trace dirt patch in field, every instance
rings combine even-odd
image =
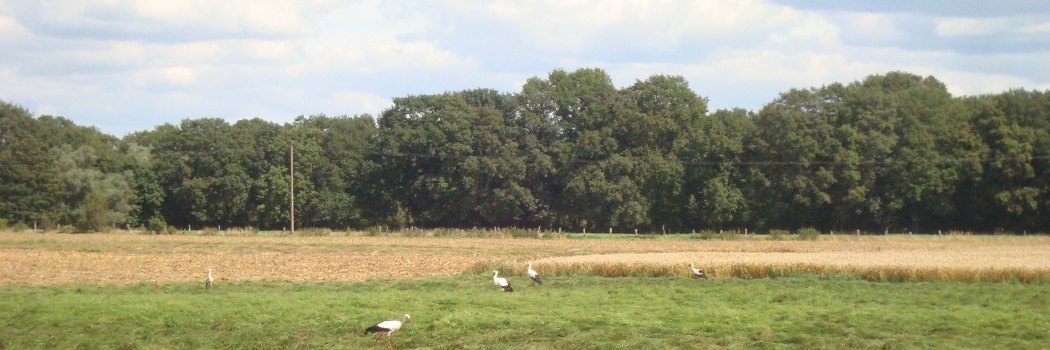
[[[749,262],[787,263],[853,264],[925,267],[929,266],[1020,267],[1050,269],[1050,238],[1042,237],[827,237],[818,241],[774,241],[750,239],[726,241],[647,239],[497,239],[371,237],[241,237],[219,236],[153,236],[124,233],[83,235],[24,233],[0,233],[0,284],[33,285],[96,283],[101,284],[163,283],[203,281],[207,270],[212,268],[216,281],[359,281],[374,278],[412,278],[459,273],[478,263],[499,262],[580,262],[629,261],[683,264],[694,262],[700,264]]]

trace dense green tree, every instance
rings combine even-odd
[[[74,223],[81,229],[95,231],[108,231],[113,225],[131,222],[131,214],[135,196],[130,182],[131,172],[104,172],[97,167],[98,157],[94,149],[85,145],[75,149],[70,144],[54,147],[55,168],[66,188],[64,196],[55,198],[61,222]]]
[[[366,182],[368,173],[376,167],[366,159],[371,152],[372,142],[378,137],[374,119],[368,115],[350,118],[346,116],[328,117],[321,115],[297,121],[295,129],[304,133],[298,137],[308,146],[314,139],[317,143],[317,152],[322,161],[314,168],[306,168],[312,170],[308,180],[316,187],[315,195],[305,203],[307,210],[302,218],[307,225],[322,227],[359,227],[365,224],[365,214],[370,206],[368,202],[364,201],[367,196]],[[300,158],[297,154],[297,165],[303,161],[309,161],[309,158]]]
[[[602,69],[578,69],[529,78],[516,94],[480,89],[399,98],[378,116],[301,116],[284,126],[254,118],[231,123],[215,118],[189,119],[129,135],[122,140],[53,115],[34,117],[21,106],[0,102],[0,219],[49,226],[74,224],[83,230],[101,230],[116,225],[165,221],[177,227],[253,226],[265,229],[287,228],[290,223],[291,165],[294,144],[295,226],[340,228],[378,225],[441,227],[507,226],[629,231],[708,229],[737,229],[906,230],[928,232],[939,229],[1050,231],[1050,92],[1016,90],[984,96],[953,97],[939,80],[901,72],[873,75],[857,82],[786,91],[758,111],[720,110],[708,115],[707,100],[691,90],[683,77],[655,75],[618,90]]]
[[[634,167],[633,160],[622,156],[614,158],[619,152],[620,148],[610,127],[615,119],[613,113],[618,93],[607,73],[599,69],[580,69],[570,73],[559,70],[552,71],[545,82],[548,100],[541,104],[552,108],[549,118],[557,127],[559,138],[551,147],[551,156],[554,166],[551,196],[551,206],[556,215],[555,224],[568,227],[600,229],[648,224],[648,219],[645,214],[648,208],[634,201],[642,198],[637,184],[631,184]]]
[[[1020,127],[1031,133],[1032,152],[1030,165],[1034,176],[1019,187],[1031,188],[1027,192],[1031,193],[1037,204],[1035,209],[1022,214],[1022,218],[1018,222],[1019,226],[1005,227],[1014,230],[1038,227],[1050,229],[1050,91],[1029,91],[1018,89],[1014,89],[994,96],[998,106],[1008,118],[1017,122]]]
[[[1047,145],[1047,123],[1031,115],[1039,115],[1038,108],[1024,112],[1018,111],[1026,108],[1020,105],[1033,103],[1039,99],[1023,91],[1012,91],[1001,95],[972,98],[967,101],[967,110],[972,112],[972,124],[986,149],[983,159],[983,177],[977,181],[978,191],[968,193],[976,203],[984,204],[979,208],[971,208],[970,214],[980,218],[979,222],[985,222],[986,229],[1006,229],[1013,230],[1039,224],[1037,217],[1046,210],[1045,199],[1047,189],[1046,162],[1046,151],[1038,152],[1037,144]],[[1016,115],[1010,116],[999,104],[1007,105],[1005,109]],[[1044,174],[1037,173],[1036,167],[1044,168]]]
[[[765,106],[755,117],[754,147],[757,151],[753,160],[763,167],[755,204],[768,216],[768,226],[793,229],[812,225],[817,222],[821,211],[832,203],[831,186],[834,182],[834,173],[831,169],[832,161],[828,150],[837,147],[838,142],[833,136],[834,127],[817,89],[805,90],[794,89],[782,94],[773,102]]]
[[[221,119],[207,118],[208,119],[185,120],[178,126],[164,125],[154,130],[154,135],[140,138],[153,150],[157,160],[154,164],[154,171],[165,190],[165,200],[163,204],[163,215],[168,223],[180,227],[196,225],[201,226],[239,226],[247,224],[249,186],[252,182],[241,161],[244,157],[239,152],[231,138],[232,133],[230,125]]]
[[[877,128],[866,130],[871,142],[866,146],[875,151],[863,154],[875,162],[875,183],[871,186],[875,201],[871,207],[881,226],[923,231],[922,217],[943,217],[951,215],[953,208],[951,201],[957,187],[968,174],[979,172],[979,141],[966,125],[966,116],[955,113],[952,99],[944,84],[931,77],[925,78],[901,72],[893,72],[888,74],[871,76],[850,86],[857,93],[850,97],[858,99],[849,103],[853,113],[876,119],[869,123]]]
[[[530,155],[519,148],[520,131],[511,127],[516,107],[514,98],[491,90],[475,90],[455,93],[394,99],[395,105],[380,117],[380,157],[386,159],[382,166],[384,183],[389,189],[385,204],[405,207],[412,223],[428,226],[505,225],[525,224],[537,213],[537,199],[521,183],[527,176],[526,158]],[[398,207],[390,207],[388,215],[399,216]]]
[[[28,224],[39,221],[49,224],[56,221],[58,216],[54,196],[63,194],[64,188],[60,178],[51,165],[52,156],[48,145],[36,136],[37,123],[29,112],[20,106],[0,101],[0,165],[0,205],[0,218]]]
[[[691,90],[683,77],[655,75],[644,81],[640,81],[620,91],[618,102],[614,110],[615,119],[610,127],[621,149],[619,153],[627,155],[636,163],[633,179],[644,197],[644,202],[636,205],[646,208],[645,220],[677,228],[686,224],[682,220],[684,197],[682,192],[685,168],[676,151],[678,146],[690,142],[687,138],[694,135],[694,130],[707,111],[707,100]]]
[[[130,222],[144,227],[152,219],[163,219],[164,189],[161,185],[153,165],[154,159],[149,148],[128,140],[126,152],[132,160],[129,171],[129,180],[134,192],[131,205]]]
[[[678,202],[682,210],[683,227],[694,228],[743,228],[755,224],[748,221],[751,204],[753,181],[761,169],[748,162],[750,156],[746,149],[754,129],[753,119],[749,112],[742,109],[719,110],[707,117],[699,119],[694,127],[687,129],[689,133],[683,136],[676,152],[683,161],[684,168],[682,197]]]

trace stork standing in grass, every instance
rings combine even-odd
[[[377,343],[379,338],[383,335],[387,337],[389,349],[393,350],[390,338],[392,333],[400,329],[405,322],[411,323],[413,322],[408,314],[404,314],[401,321],[393,320],[384,321],[365,329],[365,334],[372,332],[376,333],[375,341],[372,348],[374,348]]]
[[[695,268],[693,263],[691,262],[689,266],[692,272],[694,278],[702,278],[706,279],[708,278],[704,271],[699,269]]]
[[[212,270],[210,269],[207,270],[206,285],[206,290],[210,290],[211,286],[212,286],[213,282]]]
[[[493,279],[493,283],[501,288],[505,292],[513,292],[513,288],[505,278],[498,277],[498,271],[494,271]]]
[[[542,285],[543,283],[536,271],[532,269],[532,264],[530,261],[527,266],[527,274],[529,278],[539,285]]]

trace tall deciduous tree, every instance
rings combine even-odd
[[[754,146],[757,150],[754,161],[763,166],[759,197],[754,199],[769,219],[768,223],[771,227],[798,228],[811,225],[816,222],[821,210],[828,207],[833,201],[830,189],[835,180],[831,165],[833,159],[827,149],[836,147],[838,142],[833,136],[834,127],[829,121],[828,111],[817,90],[792,90],[782,94],[773,102],[767,105],[756,115],[755,124]]]
[[[677,202],[682,204],[683,227],[694,228],[742,228],[756,225],[750,221],[749,209],[753,204],[749,198],[754,198],[753,188],[755,177],[760,174],[761,168],[749,163],[748,143],[755,130],[751,113],[742,109],[729,110],[719,110],[697,121],[695,126],[688,129],[688,134],[684,135],[676,151],[684,166],[682,198]]]
[[[0,218],[28,224],[38,221],[50,223],[57,220],[57,210],[54,206],[54,196],[64,194],[64,188],[60,178],[53,168],[49,146],[37,136],[38,130],[37,123],[25,108],[0,100],[0,165],[0,205]]]

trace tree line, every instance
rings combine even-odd
[[[742,109],[708,111],[708,100],[694,92],[681,76],[655,75],[618,90],[602,69],[579,69],[530,78],[516,94],[480,89],[395,98],[392,106],[375,116],[301,116],[283,125],[254,118],[231,123],[215,118],[188,119],[118,138],[55,116],[35,116],[18,105],[0,100],[0,218],[14,224],[73,225],[88,231],[158,221],[179,227],[252,227],[278,230],[290,224],[290,150],[294,147],[296,226],[339,229],[377,226],[410,227],[537,227],[616,232],[706,229],[796,229],[935,232],[939,230],[1050,232],[1050,92],[1017,89],[990,95],[953,97],[938,79],[900,72],[873,75],[856,82],[788,90],[755,112]]]

